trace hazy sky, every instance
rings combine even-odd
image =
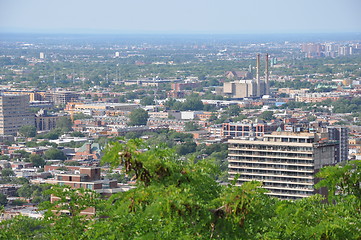
[[[122,33],[234,33],[238,34],[247,33],[303,33],[326,32],[330,33],[337,32],[361,32],[361,0],[0,0],[0,32],[53,32],[62,33],[66,32],[73,33],[79,32]]]

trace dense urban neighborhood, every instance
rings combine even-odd
[[[214,35],[167,35],[163,37],[147,35],[29,35],[7,34],[0,41],[0,239],[273,239],[361,239],[361,42],[360,35],[330,36],[283,36],[257,37]]]

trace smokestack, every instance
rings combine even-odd
[[[256,67],[256,77],[257,93],[257,97],[260,97],[261,95],[261,91],[260,87],[261,89],[260,78],[260,54],[257,54]]]
[[[269,83],[269,55],[270,54],[266,53],[265,60],[265,94],[268,95],[270,94]]]

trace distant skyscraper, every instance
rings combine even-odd
[[[120,53],[119,52],[115,52],[115,57],[119,57],[120,55]]]
[[[15,135],[22,126],[29,125],[35,126],[34,119],[34,115],[29,110],[29,95],[0,95],[0,135]]]
[[[40,52],[39,57],[41,59],[45,59],[45,55],[44,52]]]

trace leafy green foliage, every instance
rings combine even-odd
[[[57,128],[55,129],[54,129],[49,132],[44,134],[38,135],[37,138],[42,139],[46,139],[53,140],[58,139],[63,132],[62,129],[58,128]]]
[[[21,197],[27,198],[31,198],[33,199],[32,202],[34,203],[38,203],[46,201],[48,201],[50,196],[43,191],[45,191],[50,188],[50,185],[43,185],[29,184],[25,184],[17,190],[18,195]]]
[[[261,113],[259,117],[264,120],[271,120],[275,118],[273,115],[273,111],[265,111]]]
[[[237,105],[230,105],[227,110],[227,113],[231,116],[239,116],[241,111],[241,108]]]
[[[172,110],[186,111],[189,110],[193,111],[198,110],[203,110],[204,107],[203,102],[202,102],[200,97],[196,94],[191,94],[193,95],[189,95],[183,103],[178,101],[174,99],[170,99],[163,104],[168,108]]]
[[[18,199],[13,200],[11,203],[10,201],[10,205],[15,206],[21,206],[25,204],[26,202],[22,200]]]
[[[6,205],[8,201],[6,195],[5,195],[2,193],[0,193],[0,206],[5,206]]]
[[[20,158],[24,159],[25,158],[29,158],[30,157],[30,153],[24,150],[15,150],[14,153],[20,154]]]
[[[175,146],[175,150],[177,154],[182,155],[184,155],[195,152],[196,151],[196,147],[197,147],[196,143],[192,142],[184,142],[186,143],[182,143]]]
[[[44,221],[52,226],[50,232],[52,237],[63,239],[78,239],[84,232],[87,226],[94,218],[90,215],[81,214],[82,211],[91,211],[97,205],[100,200],[98,194],[88,189],[78,188],[80,189],[72,189],[67,186],[63,187],[59,186],[53,186],[52,188],[46,191],[47,194],[55,196],[56,200],[49,202],[44,202],[41,206],[42,209],[46,210],[44,217]]]
[[[46,151],[45,150],[44,157],[46,159],[54,159],[65,160],[66,158],[65,154],[60,150],[55,148],[51,148]]]
[[[357,98],[347,99],[340,99],[334,102],[331,102],[330,105],[333,106],[333,112],[336,113],[357,113],[361,112],[361,97],[355,97]]]
[[[185,131],[196,131],[200,129],[200,126],[194,122],[190,121],[191,122],[186,122],[184,128]]]
[[[20,126],[19,132],[21,136],[29,138],[30,137],[35,137],[37,132],[35,126],[26,125],[21,127]]]
[[[71,131],[72,129],[72,123],[70,118],[65,116],[63,116],[58,119],[56,123],[56,127],[60,129],[65,132]]]
[[[135,109],[132,111],[131,112],[129,116],[129,120],[128,125],[133,126],[147,125],[147,121],[149,117],[148,112],[141,108],[137,108],[139,109]]]
[[[45,161],[41,156],[36,154],[31,154],[33,155],[30,155],[29,159],[31,160],[29,161],[33,163],[33,166],[38,167],[44,167],[45,163]]]
[[[2,177],[6,177],[15,176],[15,175],[14,171],[10,168],[5,168],[1,170],[1,175]]]
[[[70,135],[70,136],[75,137],[85,137],[85,135],[81,132],[72,132]]]
[[[92,117],[92,116],[85,114],[81,112],[79,113],[75,113],[73,116],[73,120],[84,119],[91,119]]]
[[[140,102],[140,104],[144,106],[149,105],[155,105],[154,96],[153,97],[151,96],[146,96],[142,98]]]
[[[0,160],[10,160],[10,157],[7,155],[0,155]]]
[[[351,161],[344,166],[328,166],[323,168],[317,175],[319,177],[323,179],[317,185],[317,187],[327,187],[328,191],[329,201],[332,202],[333,200],[340,201],[344,196],[353,197],[358,204],[359,211],[361,211],[361,161],[354,160],[356,161]]]
[[[0,239],[45,239],[46,233],[50,227],[49,225],[40,220],[28,217],[20,216],[15,217],[10,220],[0,222]]]

